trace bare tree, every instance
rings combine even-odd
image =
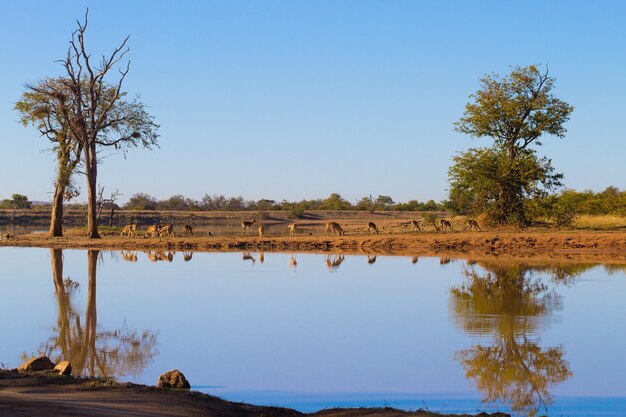
[[[111,192],[109,198],[104,198],[105,187],[98,185],[97,210],[97,219],[99,220],[101,216],[103,210],[105,206],[109,206],[110,208],[109,227],[112,227],[114,212],[116,206],[115,202],[117,201],[119,197],[124,195],[117,190]]]
[[[128,36],[108,57],[103,55],[99,62],[94,63],[85,43],[85,35],[88,23],[88,10],[83,23],[77,21],[78,27],[72,34],[66,58],[61,61],[66,73],[64,77],[60,78],[69,93],[68,97],[62,93],[56,96],[56,109],[67,122],[68,135],[77,145],[82,147],[82,162],[87,183],[88,201],[88,212],[87,229],[89,238],[99,238],[97,220],[97,188],[98,152],[103,148],[122,150],[140,145],[147,148],[157,145],[157,125],[153,122],[153,117],[146,112],[143,104],[136,99],[129,101],[124,100],[126,93],[122,91],[122,86],[130,67],[130,60],[119,68],[117,80],[110,84],[107,80],[109,73],[122,61],[129,50],[127,46]]]

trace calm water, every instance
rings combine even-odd
[[[441,412],[514,411],[517,415],[626,416],[626,333],[626,266],[479,262],[438,258],[331,256],[305,254],[122,252],[0,248],[0,362],[7,367],[17,367],[24,358],[43,352],[55,359],[68,358],[83,375],[98,375],[154,385],[160,373],[177,367],[189,378],[193,388],[236,401],[287,406],[307,411],[336,406],[391,406],[406,409],[424,408]]]

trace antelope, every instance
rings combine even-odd
[[[445,219],[441,219],[440,222],[440,230],[443,231],[447,231],[445,230],[452,231],[452,229],[451,222]]]
[[[174,229],[172,224],[167,224],[159,228],[157,233],[159,237],[163,236],[163,235],[167,236],[171,236],[175,237]]]
[[[336,256],[332,255],[330,256],[325,256],[325,261],[327,268],[331,271],[339,267],[344,260],[345,259],[343,255],[340,255]]]
[[[160,225],[150,225],[144,235],[144,237],[149,237],[147,236],[156,237],[158,231],[160,227]]]
[[[129,262],[137,262],[137,256],[136,252],[132,251],[121,251],[122,258],[126,261]]]
[[[185,224],[183,227],[183,228],[185,235],[185,236],[189,237],[189,236],[193,237],[193,230],[191,225]]]
[[[337,232],[340,236],[344,235],[344,231],[340,225],[338,223],[334,222],[330,222],[325,225],[326,227],[325,233],[327,234],[330,232]]]
[[[256,222],[256,219],[254,218],[253,217],[251,221],[242,221],[241,226],[242,224],[242,229],[244,232],[248,230],[249,230],[252,225],[252,224]]]
[[[125,237],[123,236],[132,237],[136,237],[137,224],[131,224],[123,227],[122,231],[120,235],[120,236]]]
[[[368,264],[372,264],[376,262],[377,256],[375,255],[369,255],[367,256],[368,258]]]
[[[187,262],[191,260],[193,255],[193,252],[183,252],[183,258],[185,262]]]
[[[419,219],[421,220],[413,220],[410,222],[414,229],[418,231],[421,231],[421,226],[420,228],[422,221],[423,223],[423,219]]]
[[[475,219],[468,219],[466,222],[466,226],[468,227],[470,231],[474,230],[481,231],[481,229],[478,223]]]
[[[262,225],[260,225],[258,229],[258,232],[259,238],[263,238],[264,236],[264,226]]]
[[[289,236],[292,237],[296,237],[297,225],[296,223],[290,223],[287,227],[289,231]]]
[[[4,234],[3,236],[5,240],[9,240],[14,238],[15,236],[15,234],[13,233],[6,233],[8,234]]]
[[[375,223],[371,222],[369,222],[368,225],[368,231],[371,231],[375,233],[375,234],[379,234],[379,231]]]

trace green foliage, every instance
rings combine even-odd
[[[324,200],[323,201],[320,207],[321,210],[348,210],[352,209],[351,203],[344,199],[337,193],[332,193],[329,197]]]
[[[569,119],[573,110],[572,106],[553,96],[551,92],[554,87],[555,78],[548,76],[548,71],[542,74],[537,66],[532,65],[525,67],[515,67],[507,77],[501,77],[496,74],[485,75],[481,80],[481,88],[470,97],[474,100],[467,104],[463,117],[453,125],[455,130],[476,137],[492,137],[496,147],[506,149],[509,157],[513,157],[521,150],[525,149],[532,143],[541,144],[539,140],[545,133],[563,138],[566,132],[564,125]]]
[[[143,193],[137,193],[132,196],[128,202],[124,207],[124,209],[129,210],[156,210],[157,206],[157,200],[153,197],[147,194]]]
[[[28,199],[26,195],[17,194],[13,194],[11,199],[5,199],[0,202],[0,209],[29,209],[32,207],[32,203]]]
[[[511,160],[503,149],[478,148],[469,150],[453,158],[455,164],[449,169],[450,191],[450,207],[459,214],[476,215],[486,212],[495,223],[512,223],[523,225],[527,222],[524,204],[524,199],[544,197],[548,191],[561,185],[562,174],[555,174],[550,160],[545,158],[539,159],[532,150],[522,150],[515,159]]]
[[[527,224],[526,201],[531,198],[542,198],[549,191],[561,185],[562,174],[555,174],[550,159],[539,158],[529,146],[534,143],[540,145],[540,139],[545,133],[563,138],[566,132],[564,125],[574,108],[552,95],[555,79],[548,76],[548,72],[541,73],[536,66],[515,67],[509,76],[502,78],[496,75],[486,75],[481,81],[481,88],[472,96],[473,101],[467,104],[463,117],[454,124],[455,130],[478,137],[489,136],[495,140],[491,148],[472,149],[455,157],[453,166],[449,169],[450,191],[450,207],[458,213],[475,215],[486,211],[494,223],[512,223],[522,226]]]

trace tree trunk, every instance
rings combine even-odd
[[[115,208],[113,205],[111,208],[109,222],[109,227],[113,227],[114,212]]]
[[[49,233],[50,237],[63,237],[63,206],[65,190],[63,186],[58,182],[55,185],[55,191],[52,203],[51,215],[51,219]]]
[[[93,144],[85,147],[85,171],[87,179],[88,197],[88,205],[87,228],[88,237],[92,239],[99,239],[100,237],[98,230],[97,205],[97,165],[95,144]]]

